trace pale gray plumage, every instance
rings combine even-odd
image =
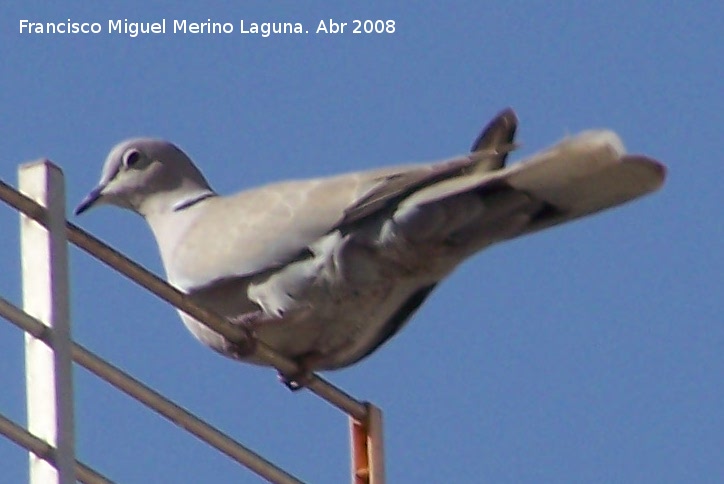
[[[621,141],[611,131],[591,131],[569,138],[519,164],[504,168],[504,161],[512,143],[517,121],[512,110],[502,111],[476,140],[471,154],[439,163],[388,168],[319,179],[278,183],[227,196],[217,196],[184,152],[164,140],[134,139],[118,144],[108,155],[98,187],[79,205],[77,214],[102,201],[133,210],[146,218],[157,240],[169,282],[236,323],[248,326],[260,340],[310,370],[346,367],[369,354],[396,333],[437,284],[468,256],[490,245],[624,203],[661,187],[666,169],[647,157],[625,155]],[[184,323],[199,340],[228,356],[259,364],[253,354],[227,343],[219,336],[181,312]]]

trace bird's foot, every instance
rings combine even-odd
[[[285,375],[279,371],[278,376],[281,383],[283,383],[291,392],[296,392],[302,389],[306,386],[310,379],[311,373],[307,370],[302,370],[292,375]]]
[[[294,358],[298,366],[297,371],[292,374],[285,374],[281,372],[278,373],[279,380],[290,390],[294,392],[301,390],[310,382],[313,375],[312,368],[322,359],[322,355],[316,352],[312,352],[298,358]]]

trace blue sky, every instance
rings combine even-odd
[[[0,9],[0,86],[1,178],[15,185],[17,164],[41,157],[51,158],[66,174],[69,211],[96,182],[107,151],[118,141],[136,135],[160,136],[176,142],[192,156],[218,191],[226,193],[282,179],[316,176],[404,162],[436,160],[464,153],[487,120],[502,107],[513,106],[521,119],[516,160],[576,131],[602,126],[619,132],[631,152],[641,152],[667,163],[670,177],[661,192],[615,211],[489,249],[470,260],[439,288],[403,332],[373,356],[352,368],[324,375],[360,399],[373,401],[383,409],[389,482],[718,482],[724,475],[724,257],[721,132],[724,125],[722,2],[611,2],[414,2],[414,6],[379,2],[186,2],[4,2]],[[75,339],[306,481],[328,483],[348,481],[347,425],[345,416],[307,392],[288,393],[271,370],[238,364],[205,349],[187,333],[172,309],[78,250],[71,249],[72,316]],[[78,367],[75,373],[78,457],[119,482],[257,482],[257,477]],[[137,215],[106,207],[73,221],[160,275],[163,271],[150,231]],[[22,423],[25,419],[21,331],[0,323],[0,412]],[[233,22],[236,32],[229,35],[127,35],[106,33],[108,19]],[[0,207],[0,294],[20,304],[18,223],[15,211]],[[390,35],[312,34],[320,20],[394,19],[397,31]],[[100,21],[105,31],[97,35],[19,35],[19,19],[44,22]],[[237,33],[239,21],[300,21],[310,34],[262,37]],[[27,476],[25,452],[1,438],[2,482],[23,482]]]

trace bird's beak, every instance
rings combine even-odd
[[[74,212],[76,216],[81,214],[91,208],[102,196],[102,192],[105,187],[104,185],[99,185],[90,192],[80,203]]]

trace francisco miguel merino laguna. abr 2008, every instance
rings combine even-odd
[[[236,33],[257,35],[268,37],[274,34],[307,34],[310,30],[305,30],[302,22],[248,22],[243,19],[239,20],[237,31],[233,22],[216,22],[209,19],[204,22],[191,22],[185,19],[168,20],[164,18],[154,22],[138,22],[125,19],[111,19],[106,22],[107,29],[103,29],[104,23],[98,22],[75,21],[68,19],[64,22],[37,22],[26,19],[19,20],[19,34],[99,34],[104,32],[110,34],[125,34],[134,39],[142,34],[231,34]],[[365,20],[355,19],[344,22],[330,18],[319,20],[313,33],[318,34],[342,34],[346,33],[361,34],[393,34],[396,28],[394,20],[370,19]]]

